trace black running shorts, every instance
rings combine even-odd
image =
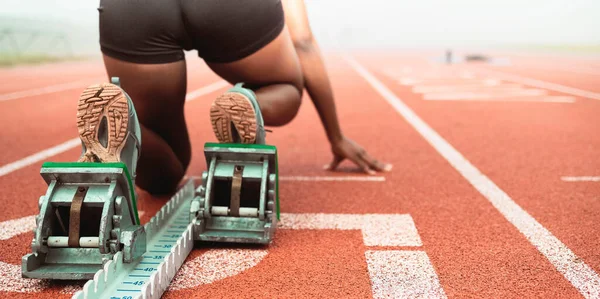
[[[219,63],[236,61],[248,56],[265,46],[277,37],[284,27],[284,14],[280,0],[101,0],[99,9],[100,39],[101,50],[105,55],[124,61],[147,64],[175,62],[184,59],[183,50],[197,49],[198,53],[205,61]]]

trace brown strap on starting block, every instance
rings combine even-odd
[[[85,196],[88,190],[88,187],[78,187],[71,204],[70,211],[69,224],[68,247],[79,247],[80,232],[81,214],[81,210]]]
[[[237,165],[234,167],[234,171],[232,179],[232,183],[230,199],[230,215],[235,217],[239,217],[240,203],[240,199],[242,180],[242,175],[244,167]]]

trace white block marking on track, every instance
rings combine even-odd
[[[494,99],[499,98],[522,97],[537,97],[542,96],[547,94],[547,91],[539,89],[522,89],[524,90],[510,91],[504,91],[496,92],[492,91],[488,92],[461,92],[439,93],[433,93],[425,94],[423,98],[426,100],[459,100],[482,99]]]
[[[600,182],[600,176],[565,176],[561,177],[561,180],[567,182]]]
[[[177,290],[181,289],[194,288],[204,284],[209,284],[214,282],[220,280],[237,275],[259,264],[268,253],[268,250],[250,249],[211,249],[190,261],[185,262],[175,276],[168,290]]]
[[[314,214],[292,214],[282,213],[280,222],[278,227],[282,229],[293,229],[300,230],[304,229],[321,230],[325,229],[344,230],[361,230],[363,237],[364,244],[367,246],[423,246],[412,217],[407,214],[324,214],[320,213]]]
[[[455,76],[449,76],[446,78],[417,78],[401,78],[396,81],[401,85],[412,86],[416,85],[424,87],[434,86],[455,84],[459,86],[462,85],[475,85],[473,84],[492,86],[497,83],[497,84],[501,84],[498,80],[493,78],[481,79],[465,79],[459,78]]]
[[[392,250],[386,251],[370,250],[365,252],[366,259],[371,280],[373,298],[377,299],[384,298],[446,298],[446,295],[441,286],[437,275],[427,255],[424,251],[402,251]]]
[[[9,163],[0,167],[0,177],[25,167],[72,149],[80,145],[81,143],[79,138],[74,138],[58,145],[41,151],[24,158],[11,163]],[[229,85],[224,81],[219,81],[203,87],[202,87],[191,92],[186,95],[186,101],[191,101],[200,97],[218,90]]]
[[[346,60],[356,72],[360,74],[406,121],[443,157],[511,223],[525,236],[585,298],[600,298],[600,276],[588,265],[577,256],[564,244],[516,203],[492,181],[482,173],[449,143],[426,123],[399,98],[364,67],[351,57],[345,56]]]
[[[367,182],[384,182],[386,181],[385,177],[381,176],[366,176],[368,175],[360,176],[345,176],[341,175],[339,176],[280,176],[279,179],[281,181],[288,181],[311,182],[354,182],[358,181]],[[201,180],[203,178],[200,176],[185,176],[184,179],[189,178],[197,180]]]
[[[39,88],[20,91],[4,94],[0,95],[0,102],[5,101],[18,99],[27,97],[31,97],[41,95],[52,93],[79,88],[83,88],[87,85],[91,84],[95,81],[102,80],[100,79],[86,79],[72,82],[48,86]]]
[[[424,100],[431,101],[483,101],[494,102],[492,101],[501,102],[535,102],[558,103],[572,103],[576,102],[576,98],[571,96],[527,96],[513,97],[498,95],[497,97],[477,98],[460,98],[438,99],[434,99],[424,98]]]
[[[489,92],[508,91],[523,90],[523,85],[519,84],[509,83],[503,84],[488,85],[484,84],[467,84],[445,85],[417,85],[412,88],[413,93],[431,93],[454,92],[480,92],[485,91]]]
[[[515,82],[531,86],[573,95],[591,99],[600,100],[600,93],[596,93],[562,85],[529,78],[511,74],[496,71],[486,70],[481,69],[480,72],[494,75],[504,80]]]
[[[352,181],[375,182],[384,182],[386,179],[382,176],[370,176],[364,175],[366,176],[282,176],[278,179],[281,181],[307,181],[311,182],[320,181]]]
[[[280,229],[302,230],[306,229],[321,230],[361,230],[364,244],[368,246],[421,246],[422,243],[414,223],[409,214],[287,214],[283,213],[279,225]],[[436,295],[444,296],[436,275],[424,251],[395,251],[379,250],[366,252],[374,298],[394,297],[413,294]],[[212,249],[185,263],[179,271],[169,289],[174,290],[192,288],[234,276],[259,264],[268,255],[268,250],[254,249]],[[0,262],[0,291],[28,293],[43,291],[50,286],[44,281],[21,278],[21,266]],[[35,224],[34,215],[17,219],[0,222],[0,237],[5,240],[34,229]],[[69,285],[62,288],[61,293],[74,293],[82,288],[76,285]],[[397,284],[399,278],[403,284]],[[391,264],[395,269],[389,268]]]

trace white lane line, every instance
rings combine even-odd
[[[5,101],[41,95],[63,91],[68,90],[85,87],[86,84],[91,84],[95,80],[97,81],[99,79],[87,79],[85,80],[80,80],[68,83],[53,85],[40,88],[26,90],[9,93],[0,95],[0,102]]]
[[[4,165],[0,168],[0,177],[1,177],[12,172],[33,164],[69,150],[81,144],[80,138],[74,138],[65,142],[50,148],[41,151],[24,158],[8,164]]]
[[[311,182],[318,181],[354,181],[375,182],[384,182],[386,179],[382,176],[281,176],[279,181],[307,181]]]
[[[519,64],[522,66],[525,66],[529,68],[533,68],[537,69],[553,71],[559,71],[570,72],[579,74],[590,75],[600,76],[600,72],[595,69],[591,67],[587,67],[577,66],[576,67],[560,65],[561,66],[554,65],[550,66],[546,64],[528,63],[524,63],[520,62]]]
[[[36,227],[35,221],[35,217],[38,215],[33,215],[11,220],[0,222],[0,240],[6,240],[20,234],[32,231]]]
[[[202,87],[186,94],[186,102],[188,102],[197,99],[202,96],[216,91],[226,87],[230,85],[228,82],[224,81],[218,81],[209,85]]]
[[[486,85],[495,84],[493,82],[499,82],[496,78],[480,79],[467,79],[459,78],[455,76],[449,76],[446,78],[437,78],[429,79],[421,77],[419,78],[400,78],[396,80],[400,85],[411,86],[417,85],[424,87],[444,85],[465,85],[482,84]]]
[[[523,89],[525,90],[510,92],[461,92],[439,93],[434,93],[426,94],[422,97],[426,100],[454,100],[479,99],[493,99],[498,98],[521,97],[536,97],[543,96],[547,94],[547,90],[535,89]]]
[[[433,101],[486,101],[493,102],[491,101],[502,102],[537,102],[560,103],[572,103],[576,102],[576,98],[571,96],[525,96],[517,97],[497,96],[499,97],[473,98],[458,98],[436,99],[424,98],[424,100]]]
[[[437,275],[427,255],[424,251],[405,251],[391,250],[387,251],[367,250],[365,254],[371,281],[373,297],[374,299],[384,298],[447,298],[445,293],[442,288]]]
[[[600,176],[565,176],[561,177],[561,180],[567,182],[600,182]]]
[[[14,162],[9,163],[0,167],[0,177],[25,167],[59,154],[65,152],[78,146],[81,144],[79,138],[74,138],[55,146],[47,149],[46,149]],[[202,87],[191,92],[186,95],[186,101],[190,101],[220,89],[229,85],[224,81],[219,81],[203,87]]]
[[[493,182],[473,165],[459,152],[428,125],[400,99],[366,69],[350,56],[344,58],[393,108],[443,157],[476,189],[511,223],[525,236],[585,298],[600,298],[600,276],[577,256],[572,251],[517,204],[502,190]]]
[[[466,84],[444,85],[417,85],[413,87],[412,91],[415,93],[424,93],[457,92],[477,92],[486,91],[490,92],[503,91],[507,91],[522,90],[523,85],[519,84],[509,83],[499,84],[501,83],[491,84],[482,83],[480,84]]]
[[[529,78],[511,74],[495,71],[480,69],[481,72],[493,75],[505,80],[519,83],[535,87],[542,88],[572,95],[591,99],[600,100],[600,93],[596,93],[562,85]]]
[[[282,213],[278,228],[283,229],[306,230],[322,230],[326,229],[339,230],[362,230],[364,244],[367,246],[422,246],[422,242],[420,238],[412,217],[407,214],[326,214],[322,213],[312,214],[294,214]]]

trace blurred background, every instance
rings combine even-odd
[[[510,49],[536,51],[558,51],[589,55],[600,55],[600,0],[455,0],[451,1],[439,0],[406,1],[374,0],[307,0],[306,4],[314,33],[324,49],[436,49]],[[99,57],[97,7],[100,1],[78,0],[0,0],[0,65],[9,66],[18,63],[33,63],[43,61]]]

